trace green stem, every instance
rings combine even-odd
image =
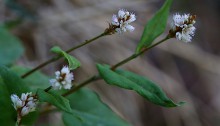
[[[51,63],[61,58],[63,56],[58,56],[60,55],[56,56],[44,62],[33,69],[22,75],[21,78],[24,78],[28,76],[38,70]],[[75,50],[81,47],[94,41],[97,40],[97,39],[107,35],[109,34],[106,32],[103,33],[89,40],[87,40],[82,43],[81,44],[71,48],[70,49],[66,51],[66,53],[70,53],[70,52]]]
[[[48,92],[51,88],[52,90],[52,86],[50,86],[43,91]]]
[[[17,117],[16,126],[20,126],[21,124],[21,118],[20,114],[17,114]]]
[[[120,66],[134,59],[150,49],[169,39],[169,36],[166,37],[160,41],[147,48],[142,49],[139,53],[136,53],[132,55],[118,63],[112,66],[111,68],[113,71]],[[99,75],[96,75],[91,77],[79,84],[75,87],[70,90],[64,94],[62,95],[65,96],[69,95],[75,92],[81,88],[85,86],[94,81],[101,79]]]
[[[118,67],[134,59],[142,54],[147,51],[156,46],[165,41],[169,39],[169,36],[166,37],[160,41],[148,47],[143,49],[139,52],[132,55],[118,63],[112,66],[111,69],[114,70]]]
[[[71,94],[83,87],[91,82],[101,79],[100,76],[96,75],[93,76],[82,82],[75,87],[74,87],[70,90],[62,95],[62,96],[66,96]]]

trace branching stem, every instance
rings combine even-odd
[[[61,58],[63,56],[58,55],[48,60],[37,66],[31,70],[21,76],[21,78],[25,78],[33,73],[38,70],[51,63]],[[104,36],[108,35],[108,34],[107,32],[103,32],[103,33],[89,40],[87,40],[80,44],[69,49],[70,50],[68,50],[64,52],[69,53],[79,48],[92,42],[98,39],[99,38],[103,37]]]

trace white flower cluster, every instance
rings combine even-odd
[[[186,14],[182,15],[178,14],[175,14],[173,17],[173,29],[171,30],[175,31],[175,37],[179,40],[181,40],[185,42],[191,42],[192,36],[194,36],[194,35],[196,28],[194,27],[195,21],[195,17],[194,15]]]
[[[115,32],[120,33],[124,33],[122,32],[130,31],[128,32],[134,31],[135,28],[131,25],[129,24],[135,21],[136,19],[136,17],[134,13],[131,13],[123,9],[122,9],[118,11],[118,16],[114,14],[112,17],[112,22],[111,24],[115,29],[114,28]]]
[[[12,103],[13,101],[13,106],[18,113],[19,111],[19,115],[24,116],[33,111],[35,111],[37,102],[37,100],[34,94],[33,96],[31,92],[29,93],[22,93],[21,98],[19,98],[16,94],[12,94],[11,97]]]
[[[65,89],[70,89],[72,86],[72,80],[74,80],[74,78],[73,73],[71,73],[69,68],[68,66],[64,66],[61,70],[62,71],[57,71],[55,72],[56,78],[54,79],[50,79],[50,82],[53,88],[54,89],[56,90],[64,88]]]

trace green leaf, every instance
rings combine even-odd
[[[24,84],[29,87],[32,92],[36,92],[38,88],[43,89],[45,89],[50,86],[49,79],[50,78],[46,75],[38,71],[36,72],[35,72],[26,78],[25,78],[22,80],[26,83]],[[10,68],[12,69],[11,70],[18,74],[20,76],[29,71],[30,70],[32,69],[26,67],[20,66],[14,66]]]
[[[69,100],[60,95],[54,91],[45,92],[44,90],[40,89],[38,89],[37,94],[40,102],[47,102],[51,104],[64,111],[71,113],[71,109],[70,107]]]
[[[146,24],[140,41],[136,49],[136,53],[140,52],[143,48],[150,46],[155,39],[164,32],[164,31],[166,27],[167,21],[169,14],[170,7],[172,3],[172,0],[166,0],[166,1],[159,11],[155,14],[153,18],[149,20],[147,24]]]
[[[12,103],[10,99],[10,95],[5,84],[3,82],[0,76],[0,110],[1,114],[0,119],[0,126],[15,126],[16,120],[16,112],[12,105]]]
[[[23,93],[29,92],[30,91],[28,87],[26,86],[24,81],[15,73],[11,70],[4,66],[0,65],[0,76],[1,76],[3,81],[6,86],[9,93],[10,94],[17,94],[19,96]]]
[[[68,62],[70,70],[73,70],[79,67],[80,65],[81,67],[81,63],[75,58],[64,51],[60,48],[60,47],[56,46],[52,48],[51,51],[60,55],[64,56],[65,58]]]
[[[3,27],[1,25],[0,30],[0,64],[6,65],[11,64],[16,60],[22,55],[24,51],[23,47],[18,39],[7,30]]]
[[[65,113],[64,111],[63,116],[63,120],[65,125],[68,126],[130,126],[130,125],[118,116],[105,104],[101,101],[97,94],[90,90],[86,88],[82,88],[84,89],[81,89],[67,97],[70,101],[71,108],[73,108],[73,114]],[[80,116],[80,120],[79,118]]]
[[[98,64],[97,67],[100,75],[108,84],[117,86],[123,88],[136,91],[137,93],[145,98],[149,101],[155,104],[166,107],[174,107],[179,106],[183,103],[181,102],[177,104],[175,103],[170,99],[168,98],[161,88],[151,81],[146,78],[130,72],[123,70],[116,70],[115,72],[111,70],[110,70],[109,66],[105,66]]]

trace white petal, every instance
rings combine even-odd
[[[56,77],[59,77],[60,75],[60,71],[56,71],[55,73]]]
[[[65,66],[61,69],[61,73],[63,73],[68,74],[70,71],[68,67],[69,66]]]
[[[125,10],[122,9],[118,11],[118,16],[119,18],[123,18],[125,15]]]
[[[29,108],[25,106],[24,106],[21,111],[21,115],[24,116],[28,114],[29,112]]]
[[[31,101],[35,98],[31,97],[30,97],[26,100]]]
[[[115,31],[120,34],[122,33],[122,30],[120,28],[116,28]]]
[[[32,101],[29,101],[27,104],[28,107],[33,108],[36,106],[36,103]]]
[[[182,34],[182,41],[187,42],[191,42],[192,37],[190,35],[186,34]]]
[[[19,98],[16,94],[12,94],[11,97],[12,102],[15,103],[16,103]]]
[[[130,25],[127,25],[125,26],[128,31],[130,32],[134,31],[135,28],[134,27]]]
[[[73,79],[73,74],[71,72],[69,75],[68,73],[65,77],[65,81],[69,82],[70,84],[74,78]]]
[[[23,106],[24,102],[21,101],[21,100],[17,95],[13,94],[12,96],[11,94],[11,99],[13,103],[14,108],[17,110],[17,108],[19,108]]]
[[[185,23],[186,20],[187,22],[189,18],[189,14],[184,14],[183,16],[182,14],[182,19]]]
[[[72,85],[71,83],[69,84],[67,84],[62,87],[65,89],[71,89]]]
[[[57,90],[62,88],[62,87],[59,82],[55,79],[50,79],[50,83],[53,88],[53,89]]]
[[[135,14],[131,14],[130,17],[126,22],[126,23],[130,23],[136,20],[136,18]]]
[[[182,34],[179,32],[177,32],[176,35],[176,37],[178,40],[182,40]]]
[[[58,81],[55,79],[50,79],[49,81],[51,85],[52,85]]]
[[[122,33],[123,32],[126,32],[127,30],[126,26],[124,24],[121,28]]]
[[[179,27],[184,24],[184,20],[181,15],[177,14],[176,13],[173,17],[174,24]]]
[[[118,26],[119,24],[117,16],[114,14],[112,17],[112,24]]]
[[[26,101],[27,99],[28,93],[22,93],[21,98],[22,101]]]

